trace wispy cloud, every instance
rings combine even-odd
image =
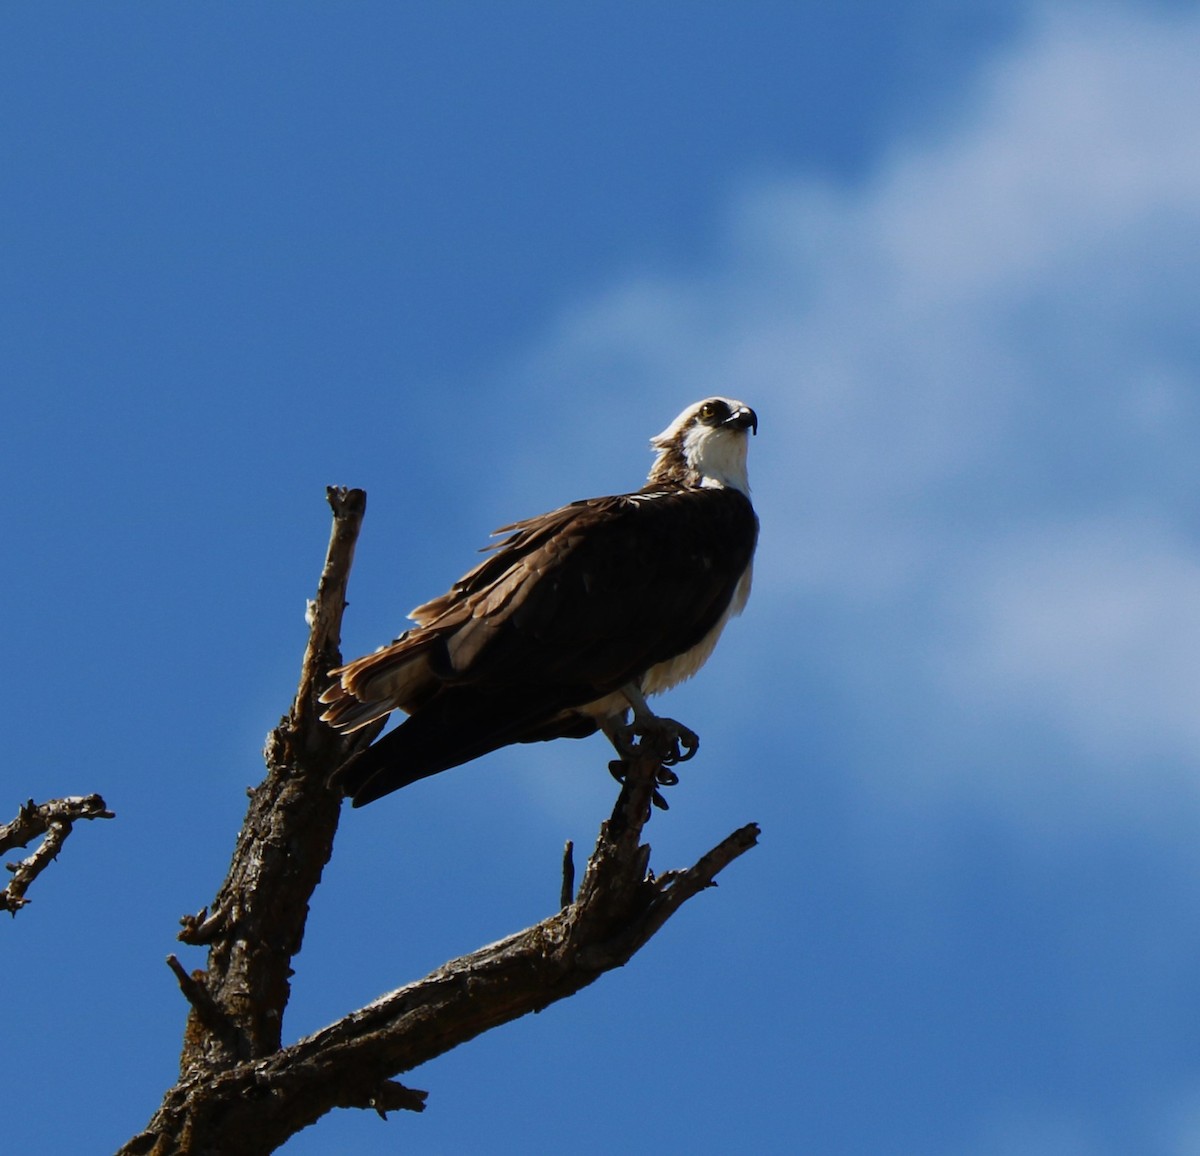
[[[958,700],[999,710],[1012,709],[1054,724],[1073,737],[1090,761],[1116,761],[1134,768],[1147,757],[1196,759],[1200,741],[1200,550],[1170,528],[1141,517],[1117,517],[1023,529],[1010,541],[993,541],[960,586],[968,597],[940,677]]]
[[[887,726],[891,714],[928,719],[924,747],[934,751],[933,731],[954,730],[956,759],[978,733],[983,760],[998,728],[1037,724],[1075,756],[1080,793],[1093,768],[1200,757],[1200,548],[1196,536],[1200,285],[1191,258],[1200,240],[1200,18],[1054,7],[1019,48],[992,62],[935,137],[899,141],[867,182],[848,188],[808,175],[747,188],[731,208],[720,248],[702,271],[631,274],[562,315],[542,346],[511,377],[553,412],[555,426],[595,430],[591,445],[563,444],[515,471],[508,485],[534,506],[566,467],[618,486],[645,463],[636,444],[614,465],[609,449],[628,444],[630,426],[648,435],[685,402],[714,391],[742,397],[760,409],[763,435],[753,448],[755,492],[765,522],[754,605],[744,624],[760,653],[786,648],[851,693],[872,694],[887,674],[902,675],[902,710],[862,701],[863,725]],[[837,622],[836,629],[813,629],[815,617]]]

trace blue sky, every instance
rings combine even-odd
[[[0,431],[8,649],[5,684],[7,812],[26,797],[102,791],[119,819],[81,828],[5,934],[0,969],[11,1046],[0,1105],[12,1151],[110,1151],[143,1124],[174,1074],[185,1007],[164,964],[180,915],[208,903],[222,877],[266,733],[292,695],[327,528],[325,484],[363,485],[371,496],[344,635],[347,653],[370,650],[465,569],[493,526],[589,494],[636,488],[651,459],[645,442],[686,404],[715,391],[745,399],[761,416],[750,467],[763,529],[753,599],[701,676],[663,702],[702,731],[704,747],[649,832],[657,868],[683,866],[744,821],[762,822],[764,839],[618,975],[410,1074],[432,1097],[423,1117],[337,1113],[288,1143],[287,1153],[533,1151],[573,1138],[572,1151],[918,1153],[924,1156],[1187,1156],[1200,1151],[1200,792],[1200,524],[1197,520],[1200,11],[1194,3],[863,3],[853,4],[36,5],[0,15],[5,397]],[[346,817],[297,962],[289,1039],[551,911],[563,840],[588,845],[613,796],[602,739],[501,752]]]

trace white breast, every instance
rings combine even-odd
[[[700,476],[700,485],[706,487],[729,487],[749,496],[750,490],[747,473],[747,438],[744,430],[712,429],[698,424],[688,431],[684,438],[683,449],[685,460]]]

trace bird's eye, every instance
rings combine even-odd
[[[711,401],[707,401],[700,407],[699,416],[702,420],[708,421],[717,416],[719,409],[718,403]]]

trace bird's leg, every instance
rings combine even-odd
[[[620,758],[610,765],[610,770],[618,780],[623,782],[626,762],[648,752],[653,754],[659,763],[655,779],[657,787],[675,786],[679,776],[670,768],[693,757],[698,749],[699,739],[695,732],[675,720],[655,715],[649,707],[639,687],[630,682],[621,691],[633,711],[633,722],[628,722],[626,711],[601,722],[601,726]],[[666,802],[656,789],[654,803],[666,810]]]
[[[699,737],[689,728],[675,720],[655,715],[649,707],[641,690],[636,684],[630,683],[623,687],[621,692],[630,704],[633,712],[633,722],[626,727],[627,739],[632,749],[632,738],[639,737],[643,740],[641,745],[648,744],[663,751],[662,763],[665,767],[692,759],[699,747]]]

